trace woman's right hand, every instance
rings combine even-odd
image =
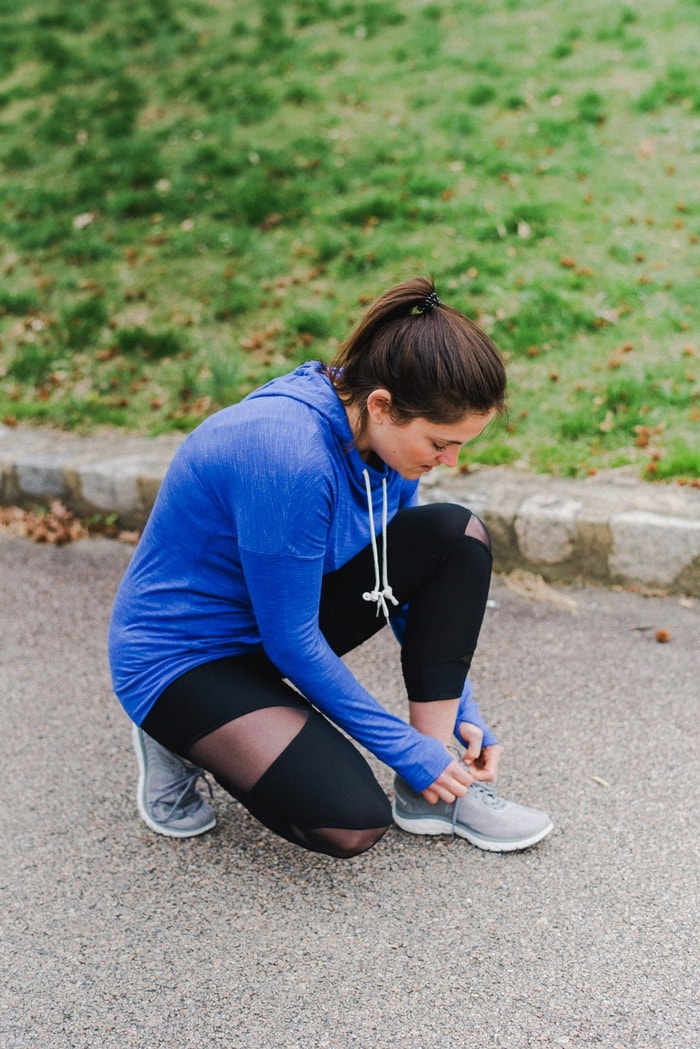
[[[468,767],[454,759],[435,781],[428,787],[421,792],[428,802],[434,804],[439,800],[451,803],[466,794],[468,786],[474,781],[474,776],[470,774]]]

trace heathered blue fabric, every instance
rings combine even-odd
[[[146,527],[118,591],[110,624],[109,649],[114,689],[129,716],[140,725],[165,687],[188,669],[211,660],[263,647],[271,660],[316,707],[420,791],[433,782],[451,760],[444,747],[388,712],[365,690],[327,644],[317,627],[322,575],[339,568],[369,543],[369,523],[363,470],[369,468],[376,529],[381,529],[382,477],[386,478],[389,521],[400,508],[417,502],[417,483],[405,480],[393,470],[370,468],[354,449],[346,412],[317,361],[309,363],[261,388],[245,400],[210,417],[183,441],[168,469]],[[484,727],[467,681],[459,715]]]

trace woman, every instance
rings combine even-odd
[[[484,784],[495,779],[501,747],[480,716],[467,676],[485,610],[492,560],[486,528],[470,511],[454,504],[417,506],[418,479],[439,464],[454,465],[462,445],[475,438],[504,406],[505,371],[496,347],[467,317],[440,302],[431,281],[419,278],[400,284],[375,301],[329,367],[312,361],[209,418],[184,440],[168,469],[147,526],[118,592],[109,635],[114,689],[135,724],[140,813],[152,829],[175,836],[193,835],[214,826],[213,812],[193,785],[204,769],[272,831],[307,849],[343,858],[363,852],[379,840],[391,824],[392,808],[360,752],[338,727],[396,771],[393,818],[403,829],[420,834],[454,833],[485,849],[504,851],[529,847],[552,830],[548,815],[502,800]],[[339,658],[380,630],[388,621],[400,641],[409,723],[383,709]]]

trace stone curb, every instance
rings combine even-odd
[[[453,501],[469,507],[484,520],[491,533],[496,571],[509,572],[517,569],[536,573],[547,579],[700,596],[700,489],[661,483],[643,483],[623,470],[574,481],[542,475],[527,475],[502,467],[481,467],[467,474],[442,470],[421,482],[424,502]],[[179,434],[147,439],[116,432],[87,438],[41,429],[0,427],[0,505],[43,505],[56,497],[80,516],[117,514],[123,528],[143,527],[168,464],[183,437]]]

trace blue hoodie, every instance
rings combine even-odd
[[[244,400],[211,416],[184,440],[171,462],[139,544],[118,590],[110,626],[109,649],[114,689],[129,716],[140,725],[163,690],[186,671],[208,661],[261,649],[306,698],[351,736],[420,790],[431,784],[452,760],[444,746],[388,712],[364,689],[324,639],[317,624],[323,575],[341,567],[368,544],[369,523],[364,471],[369,473],[376,532],[382,530],[382,481],[386,482],[388,521],[400,508],[416,503],[418,482],[405,480],[392,469],[369,466],[356,451],[346,412],[318,362],[311,362],[259,389]],[[467,680],[458,719],[474,722],[485,731],[485,745],[496,740],[482,721]]]

